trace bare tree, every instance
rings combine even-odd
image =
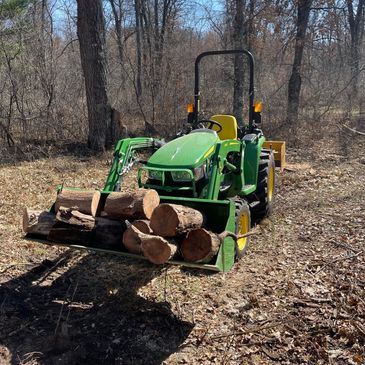
[[[358,95],[358,86],[360,70],[359,64],[360,62],[360,46],[363,38],[364,32],[364,6],[365,0],[357,0],[357,8],[355,12],[354,7],[354,0],[347,0],[348,16],[348,21],[350,32],[350,37],[351,41],[350,46],[350,56],[351,78],[351,97],[355,99]]]
[[[243,55],[235,55],[234,60],[234,78],[233,101],[233,113],[235,116],[239,125],[243,125],[243,107],[244,85],[244,59]],[[233,43],[235,49],[241,49],[245,47],[245,36],[246,32],[244,20],[244,14],[245,0],[235,0],[235,11],[233,25]]]
[[[90,1],[84,0],[77,0],[77,31],[79,40],[81,61],[85,82],[89,125],[88,144],[91,149],[98,151],[102,150],[112,144],[111,132],[112,128],[111,123],[111,109],[107,95],[106,60],[104,18],[102,4],[101,0]]]
[[[301,73],[303,54],[305,43],[305,38],[309,20],[309,16],[312,3],[312,0],[298,0],[298,4],[296,26],[295,48],[293,65],[288,87],[288,95],[287,118],[291,123],[296,123],[298,119],[298,113],[299,107],[301,86],[302,78]]]

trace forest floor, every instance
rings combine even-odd
[[[187,269],[176,266],[154,266],[148,263],[101,254],[90,254],[57,247],[49,247],[23,240],[20,219],[23,207],[47,208],[55,198],[55,186],[62,183],[67,186],[102,187],[108,170],[107,158],[75,157],[66,156],[40,159],[35,161],[0,165],[0,364],[79,364],[365,364],[365,172],[364,145],[345,151],[329,143],[317,142],[308,148],[288,149],[288,169],[278,176],[275,210],[272,216],[261,223],[258,235],[252,237],[248,253],[226,274]]]

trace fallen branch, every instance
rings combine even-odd
[[[237,331],[233,332],[228,334],[216,336],[211,338],[212,340],[224,338],[232,336],[235,336],[248,334],[252,334],[260,332],[263,330],[274,328],[285,323],[282,322],[277,322],[266,326],[258,327],[249,330]]]
[[[342,125],[339,125],[343,128],[344,128],[352,132],[360,135],[365,136],[365,133],[363,132],[357,131],[356,129],[348,127],[348,126],[340,124]]]
[[[220,239],[222,243],[226,237],[230,237],[232,238],[236,241],[242,238],[248,237],[250,236],[257,235],[260,231],[260,230],[259,226],[257,226],[249,232],[244,234],[240,234],[238,235],[228,231],[225,231],[219,234],[218,236]]]
[[[347,260],[358,257],[359,256],[364,253],[363,252],[362,250],[354,254],[343,257],[338,257],[333,260],[330,261],[325,263],[314,275],[315,275],[322,271],[325,267],[329,266],[334,263],[341,261]]]

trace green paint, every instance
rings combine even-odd
[[[129,168],[134,161],[136,152],[148,149],[155,151],[146,164],[142,166],[138,172],[138,186],[148,188],[154,188],[160,193],[161,201],[185,205],[201,211],[207,218],[207,229],[217,233],[225,231],[235,232],[235,203],[230,199],[239,196],[245,196],[255,191],[257,182],[257,177],[260,153],[265,137],[260,137],[252,142],[233,140],[220,141],[216,134],[205,132],[196,132],[176,139],[158,148],[153,138],[130,138],[119,141],[116,146],[113,161],[100,199],[104,201],[109,193],[120,189],[120,175]],[[217,271],[228,272],[232,267],[235,260],[235,241],[230,237],[226,237],[223,242],[214,261],[208,265],[187,263],[179,260],[170,261],[171,263]],[[125,252],[121,249],[107,250],[79,245],[66,245],[74,248],[92,250],[112,253],[128,257],[140,258],[142,257]],[[201,180],[196,177],[196,172],[203,164],[205,168],[205,177]],[[155,177],[150,180],[143,181],[143,174],[148,177],[150,172]],[[183,181],[176,182],[172,176],[183,178]],[[204,187],[199,190],[198,185],[203,183]]]
[[[246,184],[255,185],[255,190],[256,188],[259,162],[262,145],[265,141],[265,137],[261,137],[256,139],[252,142],[247,143],[244,153],[244,170],[245,182]]]
[[[206,159],[205,155],[211,149],[213,153],[215,144],[219,141],[218,136],[214,134],[205,132],[201,132],[199,133],[192,133],[173,140],[159,149],[152,155],[147,164],[148,167],[173,168],[194,168],[200,166]]]

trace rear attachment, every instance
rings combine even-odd
[[[274,153],[275,165],[276,167],[280,167],[280,171],[282,171],[285,169],[286,161],[285,157],[286,153],[286,145],[284,141],[265,141],[262,147],[265,149],[271,149]]]

